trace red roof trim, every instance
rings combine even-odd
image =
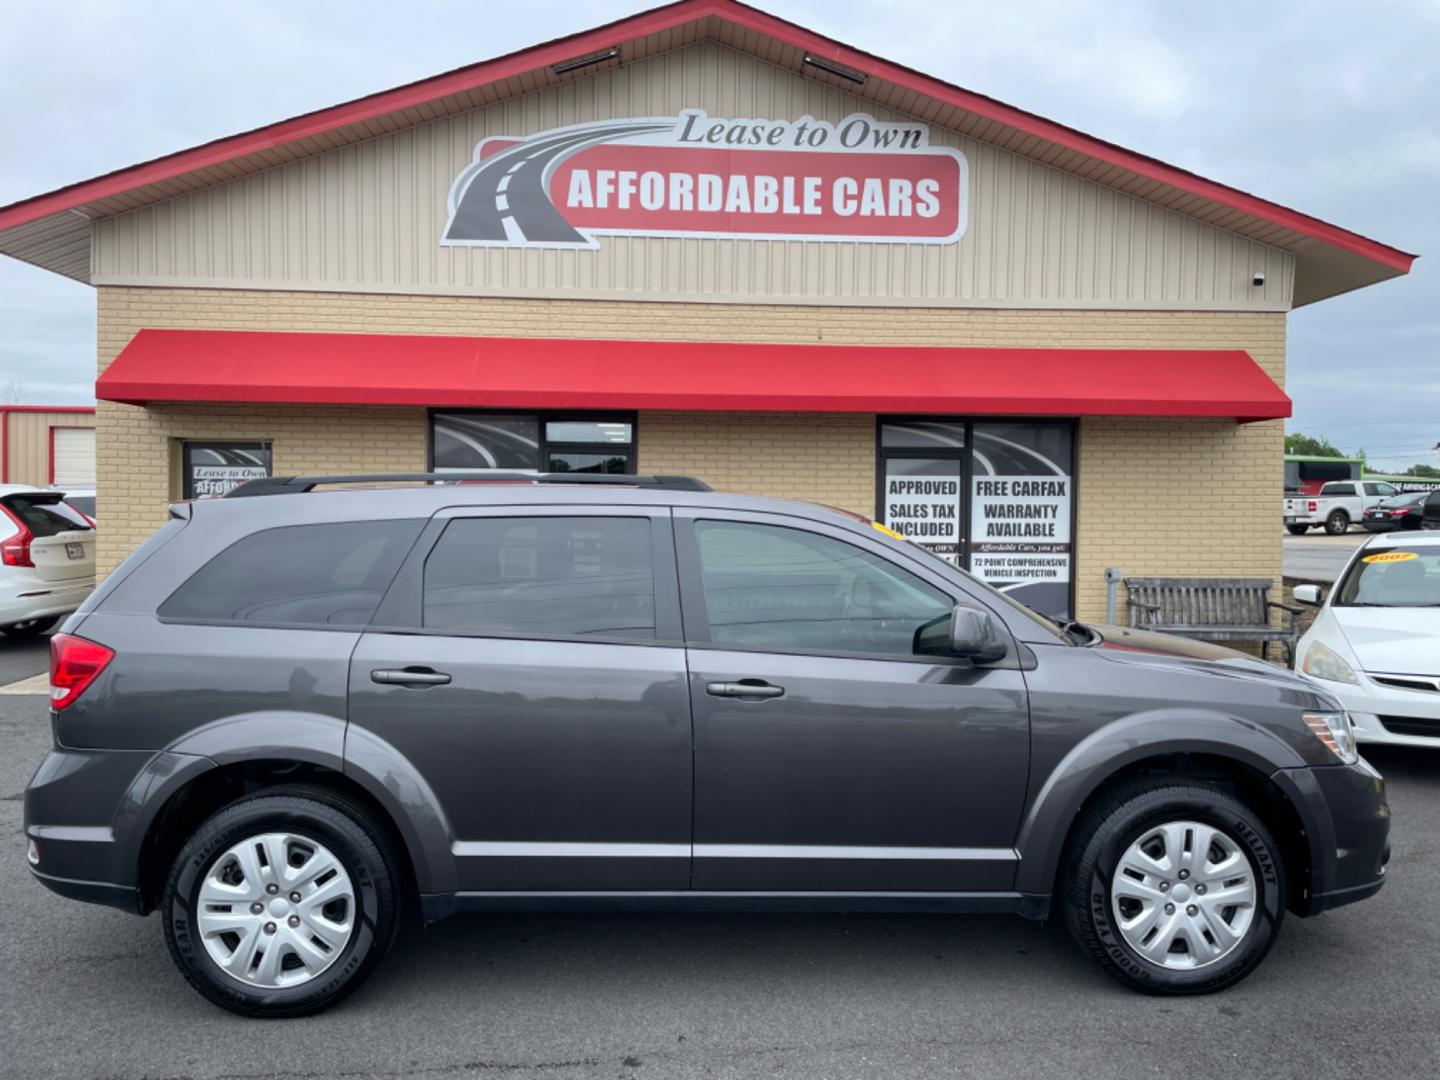
[[[734,12],[727,17],[748,27],[919,93],[978,114],[1066,148],[1084,154],[1347,250],[1406,273],[1418,257],[1303,213],[1213,181],[1041,117],[826,38],[760,10],[729,0]]]
[[[33,413],[59,413],[63,414],[80,413],[94,414],[97,406],[51,405],[34,405],[26,404],[22,405],[0,404],[0,413],[20,412]]]
[[[192,402],[422,406],[464,408],[641,409],[744,411],[1226,417],[1246,421],[1290,416],[1291,401],[1245,352],[1238,350],[976,348],[421,336],[142,329],[95,384],[98,398],[125,403]]]
[[[445,73],[153,159],[0,208],[0,230],[64,210],[270,148],[286,144],[548,66],[590,50],[680,25],[727,8],[730,0],[681,0],[588,30]]]
[[[1314,238],[1406,273],[1416,256],[1313,217],[1213,181],[845,45],[734,0],[680,0],[598,27],[490,60],[149,161],[0,208],[0,230],[165,179],[523,73],[597,49],[713,15],[922,94],[978,114],[1043,139]]]

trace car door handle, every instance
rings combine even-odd
[[[449,684],[452,678],[449,674],[422,667],[409,667],[402,669],[377,669],[371,671],[371,681],[379,684],[421,687]]]
[[[711,682],[706,685],[706,692],[712,696],[756,700],[783,697],[784,688],[756,679],[746,679],[734,682]]]

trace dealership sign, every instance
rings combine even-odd
[[[451,186],[443,246],[598,248],[597,236],[620,235],[948,245],[965,231],[968,182],[966,158],[958,149],[930,146],[928,124],[883,122],[859,112],[832,124],[807,116],[795,121],[711,118],[699,110],[685,110],[675,117],[612,120],[551,129],[522,138],[486,138]]]

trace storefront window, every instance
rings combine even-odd
[[[879,436],[879,517],[884,523],[940,557],[965,568],[1035,610],[1056,617],[1069,617],[1071,606],[1074,423],[1068,420],[974,421],[896,418],[881,420]]]
[[[635,471],[634,445],[635,423],[632,416],[527,414],[489,412],[433,413],[431,424],[431,450],[434,471],[495,469],[538,472],[631,473]]]
[[[189,499],[221,497],[247,480],[271,476],[272,457],[271,446],[268,442],[185,442],[182,448],[182,498]]]

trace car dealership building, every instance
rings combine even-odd
[[[720,488],[825,502],[874,517],[1046,611],[1103,617],[1106,566],[1128,574],[1279,577],[1286,321],[1290,309],[1407,273],[1413,255],[837,43],[732,0],[683,0],[606,26],[146,163],[0,209],[0,252],[96,286],[98,302],[98,485],[105,512],[99,567],[109,569],[163,520],[168,501],[219,494],[247,476],[482,468],[687,473]]]

